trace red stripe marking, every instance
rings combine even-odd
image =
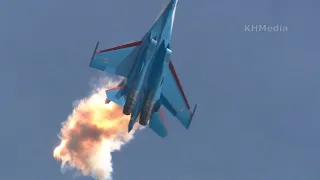
[[[119,86],[109,89],[107,89],[106,92],[114,90],[117,90],[125,88],[125,86]]]
[[[168,131],[166,120],[162,110],[162,108],[160,108],[159,111],[161,118],[164,124],[167,131]]]
[[[142,42],[143,41],[137,41],[135,42],[134,42],[118,46],[103,50],[99,51],[98,53],[106,52],[120,49],[129,47],[136,46],[140,45]]]
[[[186,104],[189,111],[190,111],[190,106],[187,100],[186,96],[184,92],[181,84],[178,77],[174,67],[172,63],[172,61],[170,61],[169,66],[170,69],[175,79],[179,89],[181,93]]]

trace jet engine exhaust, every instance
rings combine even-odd
[[[139,123],[144,126],[147,125],[148,122],[151,117],[151,116],[153,112],[154,107],[154,103],[151,102],[152,98],[152,94],[150,92],[147,97],[146,101],[141,111]]]
[[[136,105],[138,94],[138,92],[130,92],[128,96],[127,97],[126,102],[123,109],[123,114],[128,115],[130,115],[133,110],[135,103]]]
[[[152,113],[152,108],[148,108],[150,109],[146,109],[141,112],[140,119],[139,121],[140,125],[144,126],[147,125],[148,122],[151,117]]]

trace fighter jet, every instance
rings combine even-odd
[[[162,105],[174,116],[179,120],[184,127],[188,129],[195,113],[197,105],[191,110],[185,94],[183,90],[171,60],[172,51],[171,48],[171,36],[175,13],[178,0],[170,0],[165,5],[159,16],[146,34],[138,41],[103,50],[97,51],[99,42],[97,42],[93,55],[90,62],[90,67],[116,75],[124,77],[124,79],[117,87],[106,90],[107,99],[105,103],[113,102],[123,107],[123,113],[126,115],[132,115],[128,127],[129,133],[137,120],[143,126],[149,124],[149,127],[161,137],[166,137],[168,133],[166,121],[163,115]]]

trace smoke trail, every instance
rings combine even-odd
[[[112,164],[112,152],[120,150],[122,145],[131,140],[135,131],[141,128],[137,123],[131,133],[127,133],[130,116],[127,116],[122,113],[122,107],[119,106],[111,102],[109,104],[105,104],[106,95],[105,90],[116,86],[118,84],[109,80],[104,79],[101,81],[103,84],[95,88],[95,89],[90,96],[76,102],[73,111],[62,125],[62,128],[59,137],[61,141],[60,145],[55,148],[53,154],[54,158],[61,161],[61,169],[64,171],[70,168],[79,170],[82,175],[86,176],[91,175],[93,178],[101,180],[112,180],[111,176],[113,171]]]

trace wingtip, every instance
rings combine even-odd
[[[91,58],[89,66],[91,67],[91,64],[94,57],[97,52],[98,47],[100,42],[98,40],[96,44],[96,45]]]
[[[195,104],[191,117],[191,119],[192,119],[195,113],[197,108],[197,104]]]
[[[192,121],[197,108],[197,104],[196,104],[193,109],[189,122],[187,126],[186,127],[188,130]]]

